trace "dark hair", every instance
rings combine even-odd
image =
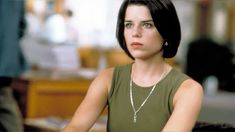
[[[65,9],[65,13],[68,17],[72,17],[73,16],[73,12],[69,9],[67,9],[66,11]]]
[[[177,52],[178,48],[181,38],[181,32],[179,20],[174,6],[172,2],[169,0],[124,0],[119,10],[118,18],[117,22],[116,31],[116,36],[119,43],[121,47],[126,53],[127,55],[133,59],[135,59],[133,57],[128,50],[126,44],[124,36],[124,25],[126,9],[127,9],[128,5],[142,5],[147,6],[150,11],[152,17],[155,25],[161,36],[163,37],[164,43],[168,42],[168,45],[163,45],[163,57],[166,58],[171,58],[175,56]]]

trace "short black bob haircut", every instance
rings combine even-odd
[[[168,42],[168,45],[163,45],[163,58],[171,58],[175,56],[177,52],[178,48],[181,38],[181,34],[180,23],[174,6],[171,0],[124,0],[119,10],[118,18],[117,22],[116,31],[116,37],[121,47],[130,58],[134,59],[134,58],[130,53],[127,48],[124,36],[124,25],[126,9],[127,9],[128,5],[142,5],[147,6],[150,11],[155,26],[162,37],[163,37],[164,43]]]

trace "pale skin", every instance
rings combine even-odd
[[[165,75],[173,68],[165,62],[162,56],[163,51],[162,50],[163,39],[159,33],[154,25],[152,18],[149,11],[147,7],[140,5],[129,5],[126,10],[124,35],[128,49],[132,55],[136,59],[132,66],[132,70],[131,77],[134,82],[139,85],[145,87],[154,85],[163,73]],[[93,125],[107,104],[107,100],[111,85],[113,72],[113,68],[109,68],[101,72],[94,80],[90,86],[86,96],[76,111],[71,121],[68,125],[64,130],[64,132],[87,132]],[[173,112],[165,126],[162,132],[187,132],[191,131],[196,121],[201,108],[203,97],[203,91],[201,85],[192,79],[188,79],[181,84],[175,95],[173,99]],[[134,42],[142,43],[136,46],[130,45]]]

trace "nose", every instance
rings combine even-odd
[[[141,28],[138,26],[134,26],[132,32],[132,37],[141,37],[142,33],[141,32]]]

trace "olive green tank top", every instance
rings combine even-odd
[[[173,68],[161,81],[157,84],[155,89],[144,105],[137,114],[137,120],[135,124],[133,120],[134,118],[134,113],[131,105],[130,96],[130,77],[132,64],[116,67],[113,74],[112,84],[110,92],[108,98],[108,114],[107,131],[110,132],[160,132],[163,128],[168,120],[173,110],[173,98],[177,90],[182,83],[184,81],[190,77]],[[133,84],[133,100],[135,108],[137,110],[148,95],[151,90],[152,86],[150,87],[141,87],[134,83]]]

